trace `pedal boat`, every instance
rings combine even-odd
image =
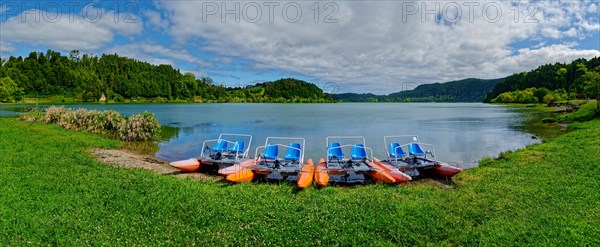
[[[249,150],[252,140],[252,135],[223,133],[219,135],[218,139],[206,140],[202,143],[203,148],[200,157],[170,163],[171,166],[185,172],[195,172],[201,170],[201,171],[216,172],[221,175],[227,176],[237,172],[244,167],[250,166],[254,164],[254,159],[248,157]],[[214,143],[214,146],[210,147],[210,143]],[[246,141],[248,145],[246,148]]]
[[[365,138],[361,136],[340,136],[338,137],[327,137],[326,141],[327,145],[327,159],[321,158],[315,169],[315,181],[319,187],[325,187],[329,183],[353,184],[366,182],[370,181],[386,183],[395,183],[396,179],[386,170],[375,165],[370,158],[372,155],[372,149],[365,146]],[[360,140],[361,143],[341,145],[337,140],[345,141],[352,140]],[[345,158],[343,148],[351,149],[351,154],[349,158]],[[371,155],[366,154],[368,150]]]
[[[435,157],[434,145],[419,142],[418,136],[414,135],[400,135],[398,136],[388,136],[384,137],[384,146],[389,147],[387,152],[388,158],[385,160],[374,159],[375,163],[383,167],[391,169],[395,169],[413,178],[417,178],[425,174],[451,178],[462,171],[462,169],[437,160]],[[412,142],[402,145],[397,142],[394,142],[394,139],[403,138],[407,137],[412,137]],[[429,147],[432,149],[424,151],[422,147]]]
[[[247,168],[253,172],[254,178],[263,178],[272,181],[294,181],[299,189],[303,189],[311,185],[313,181],[314,167],[313,161],[309,159],[304,163],[304,153],[303,148],[305,145],[305,138],[275,137],[268,137],[265,142],[264,146],[257,147],[255,153],[257,158],[253,166]],[[280,157],[279,149],[286,149],[284,156]],[[290,141],[289,145],[281,144]],[[263,150],[262,154],[259,154],[259,150]],[[229,180],[229,176],[227,181],[234,182],[236,181]]]

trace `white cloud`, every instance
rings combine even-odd
[[[140,34],[142,30],[141,20],[134,16],[121,14],[87,5],[82,12],[71,16],[67,13],[48,12],[35,9],[26,10],[19,15],[10,18],[3,22],[0,32],[4,41],[15,43],[27,43],[33,45],[45,45],[53,49],[68,50],[74,49],[92,51],[97,49],[113,41],[115,34],[128,35],[133,35]]]
[[[564,32],[565,37],[566,36],[573,37],[577,36],[577,30],[573,27],[568,30]]]
[[[169,26],[168,20],[164,18],[163,17],[160,12],[150,10],[145,12],[144,11],[144,15],[147,19],[149,24],[153,27],[157,28],[161,30],[166,30]]]
[[[542,35],[544,35],[546,37],[550,37],[556,39],[560,38],[562,33],[561,32],[560,30],[553,28],[547,27],[549,28],[543,28],[542,31]]]
[[[594,23],[587,21],[584,20],[579,23],[580,27],[581,27],[587,31],[596,31],[596,32],[600,31],[600,23]]]
[[[0,57],[3,57],[1,53],[11,53],[15,51],[14,47],[9,43],[5,42],[0,39]]]
[[[575,45],[555,44],[563,39],[584,38],[600,30],[597,15],[591,14],[598,6],[592,1],[535,1],[532,9],[527,3],[522,3],[516,12],[510,1],[480,1],[472,10],[468,6],[474,2],[426,1],[419,2],[381,1],[374,2],[352,1],[333,2],[331,6],[319,0],[319,13],[314,12],[315,2],[279,2],[271,13],[268,4],[273,2],[242,2],[160,1],[155,3],[157,10],[141,10],[142,16],[130,16],[88,6],[83,11],[93,18],[95,13],[101,13],[103,17],[93,23],[78,15],[72,20],[65,17],[53,22],[43,20],[57,14],[31,9],[25,22],[20,16],[13,17],[2,23],[1,35],[3,43],[0,50],[10,52],[15,50],[10,44],[46,45],[51,48],[64,50],[101,51],[127,56],[155,64],[170,64],[199,75],[206,75],[206,67],[212,68],[209,74],[231,74],[233,70],[254,70],[255,74],[267,71],[281,71],[338,83],[342,88],[357,91],[386,92],[399,89],[402,82],[429,82],[461,79],[469,77],[494,78],[532,69],[546,63],[567,61],[575,58],[599,56],[600,47],[590,50],[581,50]],[[167,46],[159,45],[148,37],[140,43],[133,43],[143,31],[142,17],[153,30],[166,31],[174,43]],[[117,34],[136,38],[129,44],[112,46],[107,50],[102,49],[114,41]],[[223,7],[234,8],[236,3],[240,3],[238,15],[222,15]],[[196,52],[211,52],[210,63],[195,56]],[[462,18],[458,21],[435,22],[440,16]],[[303,10],[297,22],[290,21],[295,17],[295,6]],[[207,15],[207,7],[216,8],[216,13]],[[327,17],[333,17],[334,23],[324,23]],[[409,7],[416,7],[416,12],[410,14]],[[438,8],[433,12],[423,12],[424,6],[427,10]],[[456,4],[460,7],[461,15],[457,15]],[[497,7],[502,13],[494,16]],[[527,43],[529,48],[517,49]],[[256,6],[261,12],[259,16],[256,12]],[[289,7],[285,16],[284,6]],[[37,15],[42,21],[34,21]]]
[[[538,66],[544,64],[561,62],[562,63],[568,63],[579,58],[591,58],[600,56],[600,50],[578,50],[573,48],[574,44],[567,45],[552,45],[540,48],[541,49],[534,49],[524,48],[519,50],[517,55],[505,58],[497,62],[496,65],[500,73],[510,74],[519,71],[524,71],[536,68]]]
[[[590,13],[594,13],[598,14],[598,9],[597,4],[592,4],[588,7],[587,11]]]
[[[204,76],[206,72],[200,70],[208,66],[207,62],[192,55],[185,50],[168,48],[161,45],[150,43],[137,43],[135,44],[130,44],[118,46],[115,46],[105,50],[105,53],[111,54],[115,53],[121,56],[125,56],[157,65],[166,64],[171,65],[176,68],[180,68],[182,64],[186,67],[196,68],[195,69],[189,70],[183,69],[184,72],[191,72],[198,76]]]
[[[255,62],[256,69],[276,69],[298,73],[318,78],[323,81],[335,81],[357,91],[366,90],[384,91],[399,88],[399,83],[409,81],[425,82],[441,81],[474,77],[491,78],[531,69],[548,62],[569,58],[593,56],[597,51],[582,51],[570,46],[541,46],[536,50],[521,50],[514,54],[511,47],[517,42],[536,38],[560,38],[574,34],[577,21],[586,23],[584,3],[557,3],[557,1],[539,2],[537,12],[523,7],[517,13],[510,8],[510,2],[494,1],[488,3],[503,9],[497,21],[493,15],[483,16],[484,1],[474,8],[473,23],[469,21],[468,8],[462,7],[462,20],[450,25],[435,23],[436,14],[422,16],[420,11],[414,15],[407,15],[407,5],[414,3],[388,2],[334,2],[340,9],[333,15],[338,23],[322,23],[326,13],[322,4],[318,24],[313,21],[312,3],[299,3],[303,13],[301,20],[294,23],[286,22],[282,14],[285,1],[275,8],[274,22],[269,21],[267,8],[262,6],[262,19],[256,23],[247,21],[248,17],[243,11],[245,2],[240,3],[240,21],[236,22],[233,15],[227,15],[224,23],[220,13],[202,16],[208,5],[198,2],[163,1],[158,6],[168,12],[171,25],[170,34],[173,39],[182,44],[200,39],[203,45],[202,50],[210,51],[222,56],[244,58]],[[435,2],[425,1],[428,9],[434,8]],[[230,9],[234,7],[233,3],[225,2]],[[446,2],[440,1],[440,11]],[[420,1],[417,6],[421,11],[423,6]]]

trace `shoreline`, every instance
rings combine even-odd
[[[118,239],[132,245],[146,245],[162,241],[184,245],[270,244],[275,245],[282,243],[328,245],[350,242],[360,245],[371,245],[376,238],[382,245],[513,245],[517,243],[535,243],[549,245],[599,245],[600,232],[595,226],[600,225],[598,192],[592,189],[600,187],[600,180],[596,179],[600,162],[597,158],[600,142],[600,119],[573,123],[563,135],[519,150],[502,153],[498,159],[484,158],[479,167],[467,170],[455,176],[451,186],[440,186],[443,181],[426,181],[397,186],[374,184],[351,187],[332,186],[321,189],[311,187],[299,192],[287,183],[267,184],[259,183],[231,185],[212,180],[175,179],[164,162],[154,158],[116,151],[121,143],[92,134],[66,130],[54,125],[29,123],[10,118],[0,118],[0,150],[0,172],[3,191],[0,204],[11,205],[2,212],[0,241],[9,245],[42,244],[70,245],[85,243],[109,244]],[[165,175],[143,169],[136,164],[128,164],[130,168],[107,164],[114,155],[121,159],[145,160]],[[106,160],[101,162],[91,152]]]
[[[223,181],[222,177],[217,175],[205,174],[196,172],[192,173],[184,173],[168,165],[168,162],[153,155],[150,155],[142,150],[137,150],[132,146],[128,146],[126,142],[116,149],[96,149],[92,150],[92,154],[100,161],[106,163],[127,168],[140,168],[150,170],[162,175],[173,176],[181,178],[190,178],[202,181]],[[549,113],[560,113],[554,107],[536,106],[536,108],[532,108],[525,105],[517,105],[513,104],[506,107],[517,107],[522,108],[517,110],[522,112],[531,118],[524,123],[523,130],[532,135],[532,139],[542,138],[542,142],[559,136],[565,133],[568,128],[569,123],[561,123],[557,122],[549,123],[542,123],[541,119],[548,116]],[[453,188],[453,184],[439,179],[431,178],[424,178],[413,182],[410,184],[430,184],[443,189]],[[485,157],[474,162],[458,164],[459,167],[468,170],[479,167],[486,158]],[[516,150],[510,150],[499,153],[491,158],[494,160],[501,158],[504,153],[511,153],[526,150],[536,143]],[[552,133],[527,130],[528,127],[534,127],[539,128],[540,124],[543,124],[545,130],[549,129]],[[557,126],[561,127],[560,131],[557,130]]]
[[[222,177],[212,176],[200,173],[185,173],[180,171],[173,167],[169,166],[168,162],[153,156],[145,154],[140,154],[124,148],[114,149],[93,148],[90,152],[98,161],[111,165],[132,169],[142,169],[149,170],[161,175],[177,177],[182,179],[189,178],[201,181],[220,181],[224,179]]]

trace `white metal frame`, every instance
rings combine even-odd
[[[235,145],[232,147],[236,147],[238,145],[235,141],[231,141],[224,138],[231,137],[240,137],[244,139],[248,139],[248,143],[247,146],[241,154],[240,156],[240,153],[235,154],[235,160],[239,160],[241,158],[247,158],[249,153],[250,148],[252,143],[252,135],[244,134],[243,134],[221,133],[218,138],[219,139],[215,139],[205,140],[202,145],[201,157],[205,156],[204,150],[208,143],[218,143],[222,140]]]
[[[434,145],[425,143],[421,143],[418,136],[416,135],[396,135],[392,136],[384,136],[384,146],[386,149],[386,153],[388,157],[388,159],[392,159],[389,152],[389,147],[388,145],[392,143],[387,141],[390,139],[395,138],[404,138],[409,137],[413,138],[412,142],[406,144],[402,144],[395,149],[398,149],[404,147],[408,156],[412,156],[408,150],[408,144],[412,143],[417,144],[422,147],[426,146],[431,147],[431,151],[427,150],[423,150],[425,151],[425,158],[427,158],[427,154],[430,154],[434,160],[435,161],[437,161],[435,155],[435,149]],[[399,158],[394,156],[393,161],[397,162]]]
[[[300,157],[299,164],[303,164],[304,162],[304,158],[305,140],[304,138],[294,137],[267,137],[265,141],[265,145],[257,147],[255,150],[255,156],[258,160],[260,156],[259,149],[264,149],[268,146],[275,146],[286,147],[284,148],[299,150],[300,152]],[[291,147],[291,146],[279,143],[271,143],[269,142],[274,140],[278,140],[280,142],[284,140],[290,142],[297,141],[301,142],[301,147],[299,148]]]
[[[337,149],[338,148],[342,149],[345,147],[354,147],[357,143],[340,145],[339,147],[331,147],[330,149],[329,144],[331,139],[338,140],[357,139],[362,140],[363,147],[361,147],[367,151],[367,160],[371,160],[373,156],[373,152],[371,148],[366,146],[366,140],[364,136],[329,136],[327,137],[326,138],[326,145],[327,149],[325,157],[326,157],[327,166],[329,166],[330,162],[329,155],[329,150]],[[343,158],[342,156],[339,160],[341,161],[345,161],[345,153]]]

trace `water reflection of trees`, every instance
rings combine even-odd
[[[155,156],[159,149],[159,145],[161,142],[165,142],[175,138],[178,138],[180,133],[181,129],[177,127],[167,126],[162,126],[160,136],[158,141],[131,142],[123,142],[119,147],[138,153],[150,155]]]

